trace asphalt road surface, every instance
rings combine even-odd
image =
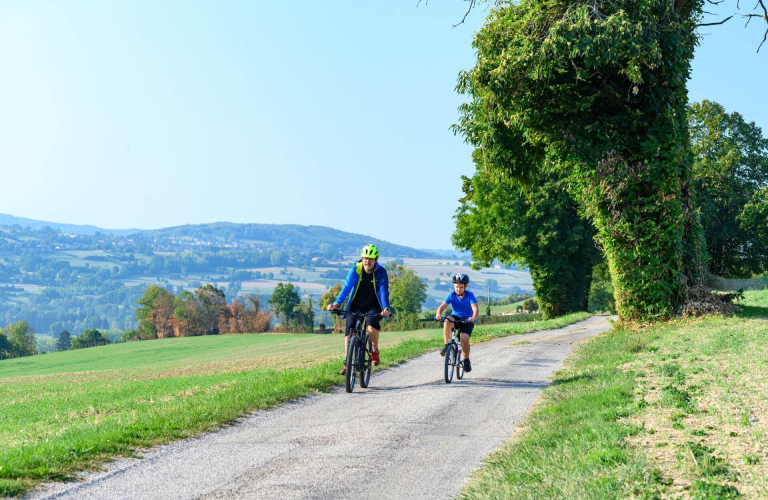
[[[579,343],[611,327],[606,316],[597,316],[564,328],[508,337],[476,345],[471,347],[472,372],[448,385],[443,381],[443,359],[434,351],[393,368],[372,374],[371,387],[348,394],[342,389],[309,397],[273,409],[257,412],[234,425],[194,439],[156,448],[139,459],[120,459],[106,465],[104,471],[85,474],[82,482],[49,484],[35,494],[35,498],[98,499],[315,499],[427,499],[452,498],[459,494],[469,475],[481,466],[481,460],[509,439],[516,425],[524,418],[553,374]],[[525,340],[531,344],[509,345]]]

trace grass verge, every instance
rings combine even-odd
[[[746,292],[746,305],[735,318],[708,317],[661,324],[639,330],[617,329],[599,336],[581,346],[542,395],[540,402],[508,443],[491,455],[460,495],[464,499],[603,499],[622,498],[655,499],[667,498],[705,500],[768,497],[768,441],[765,436],[768,422],[768,320],[768,291]]]
[[[342,358],[328,350],[329,341],[338,355],[342,337],[294,336],[221,336],[163,340],[111,346],[19,359],[0,366],[0,422],[0,495],[20,495],[41,481],[71,479],[76,471],[96,466],[114,456],[131,456],[138,449],[193,436],[231,422],[255,410],[262,409],[338,385],[343,379],[338,373]],[[382,368],[390,367],[442,345],[442,333],[435,330],[382,335]],[[477,341],[565,326],[588,317],[584,312],[549,321],[478,326],[472,338]],[[255,366],[236,356],[250,343],[264,343],[249,356],[262,361]],[[264,349],[285,355],[259,357]],[[303,346],[303,342],[319,342],[314,351]],[[114,367],[132,364],[138,365],[130,369],[118,369]],[[178,356],[178,349],[187,350],[186,356]],[[195,360],[194,364],[184,364],[187,359]]]

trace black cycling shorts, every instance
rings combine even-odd
[[[377,330],[381,329],[380,321],[381,315],[381,311],[377,309],[373,309],[366,311],[355,311],[358,312],[364,312],[366,315],[366,319],[365,323],[373,328]],[[355,327],[356,319],[351,315],[347,315],[346,319],[346,323],[345,336],[351,334]]]
[[[474,323],[470,322],[469,322],[462,324],[459,328],[460,333],[465,333],[470,336],[471,336],[474,327]],[[450,318],[452,320],[462,320],[465,318],[458,318],[460,317],[453,315],[451,315],[446,318]]]

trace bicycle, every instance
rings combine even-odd
[[[448,318],[439,318],[441,319],[427,320],[424,321],[437,321],[442,324],[446,321],[453,323],[452,336],[451,340],[446,346],[444,372],[445,381],[448,385],[452,381],[455,370],[456,375],[459,380],[463,379],[464,373],[463,354],[460,341],[459,343],[460,327],[465,324],[471,323],[463,320],[451,320]]]
[[[350,314],[355,321],[355,326],[350,334],[346,359],[345,389],[347,393],[353,392],[358,372],[360,376],[360,388],[367,388],[369,384],[372,368],[372,358],[371,353],[373,349],[372,343],[365,327],[365,322],[366,314],[359,312],[350,312],[346,313],[338,310],[332,310],[331,313],[339,315],[343,319]]]

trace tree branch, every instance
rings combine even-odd
[[[464,23],[469,14],[474,7],[476,3],[477,0],[469,0],[469,7],[463,17],[461,21],[453,26],[454,28]]]
[[[703,23],[697,24],[697,27],[720,25],[721,25],[728,21],[729,20],[735,16],[732,15],[719,22],[709,23]]]

